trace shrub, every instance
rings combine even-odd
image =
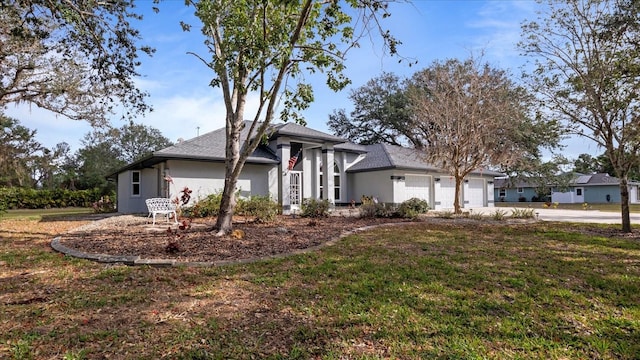
[[[511,217],[515,219],[529,219],[534,218],[536,217],[535,213],[535,209],[520,209],[514,208],[512,211]]]
[[[194,205],[188,208],[183,208],[183,215],[189,217],[208,217],[217,216],[218,214],[222,197],[222,193],[220,192],[208,195],[206,198],[200,200]]]
[[[519,202],[525,202],[527,201],[526,197],[522,196],[521,195],[518,199]]]
[[[50,190],[44,189],[40,190],[34,189],[14,187],[0,187],[0,199],[3,199],[3,207],[7,209],[38,209],[62,207],[91,207],[93,203],[99,201],[102,196],[108,195],[110,198],[115,199],[115,192],[106,192],[100,189],[76,190],[60,189]]]
[[[455,214],[454,211],[448,210],[443,210],[445,211],[441,211],[436,215],[440,218],[450,219],[454,218]]]
[[[280,211],[279,204],[268,196],[253,196],[247,199],[243,199],[238,202],[238,206],[236,212],[240,215],[254,217],[256,222],[270,222],[275,220]]]
[[[491,214],[491,217],[495,220],[499,221],[505,219],[507,213],[505,211],[498,209]]]
[[[412,198],[401,203],[397,210],[399,216],[405,218],[414,218],[421,214],[428,213],[426,212],[430,209],[427,201],[422,199],[416,198]]]
[[[305,199],[301,205],[302,215],[304,217],[318,218],[323,217],[327,217],[329,213],[329,208],[330,204],[327,199],[322,200],[314,199]]]
[[[116,209],[115,203],[111,200],[109,196],[103,196],[97,201],[92,204],[93,210],[94,208],[94,213],[105,213],[114,212]]]
[[[375,217],[384,218],[398,217],[398,213],[397,208],[383,203],[363,203],[360,207],[360,218],[373,218]]]

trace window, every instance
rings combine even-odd
[[[506,197],[506,189],[504,188],[500,188],[499,191],[499,197]]]
[[[517,189],[517,193],[523,193],[524,191],[525,190],[521,187],[518,187]]]
[[[337,164],[334,161],[334,200],[337,200],[341,199],[340,174],[340,170]],[[319,195],[322,200],[323,197],[323,168],[321,163],[320,167],[319,180]]]
[[[583,189],[581,188],[576,188],[576,196],[582,196],[583,194]]]
[[[338,201],[341,197],[340,178],[340,170],[337,164],[338,163],[334,163],[334,199]]]
[[[131,180],[132,188],[132,193],[131,191],[132,196],[140,196],[140,171],[132,171],[132,176]]]

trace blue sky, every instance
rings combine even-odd
[[[526,60],[519,55],[516,45],[520,38],[520,25],[522,21],[535,19],[536,3],[532,0],[495,0],[491,1],[469,0],[417,0],[410,4],[393,4],[391,10],[392,16],[385,23],[394,35],[404,43],[398,49],[403,56],[418,60],[418,64],[410,67],[394,58],[382,54],[379,41],[363,41],[361,47],[348,54],[346,72],[353,84],[338,94],[326,88],[323,78],[319,77],[314,88],[316,100],[304,114],[309,127],[326,132],[328,116],[334,109],[345,108],[348,113],[353,106],[348,99],[349,90],[361,86],[384,71],[391,72],[406,77],[438,60],[453,58],[463,59],[484,51],[484,59],[499,68],[508,69],[516,76]],[[151,12],[151,1],[138,1],[138,10],[146,16],[137,26],[141,31],[144,43],[156,48],[156,52],[151,58],[143,56],[139,86],[151,95],[148,101],[155,110],[135,121],[156,128],[172,141],[187,139],[224,126],[224,108],[220,90],[207,86],[214,74],[188,52],[194,52],[206,56],[197,20],[192,19],[193,9],[185,6],[183,1],[164,0],[159,15]],[[70,144],[73,152],[81,148],[80,139],[91,130],[87,123],[61,118],[32,106],[9,106],[5,114],[20,120],[21,124],[37,131],[36,139],[49,148],[62,141]],[[572,139],[566,142],[565,156],[575,159],[579,153],[598,154],[602,152],[595,144],[584,139]],[[182,32],[179,20],[188,20],[195,26],[191,33]],[[253,118],[254,102],[250,98],[245,118]],[[112,122],[115,127],[123,124],[117,115]]]

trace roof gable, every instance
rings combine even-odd
[[[270,135],[270,140],[279,136],[285,136],[301,138],[308,140],[315,141],[329,142],[336,144],[344,143],[346,140],[342,138],[319,131],[294,123],[286,122],[288,123],[281,123],[272,125],[272,132]]]

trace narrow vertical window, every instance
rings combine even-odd
[[[340,170],[337,164],[338,163],[334,163],[334,200],[340,200],[341,198],[340,177]]]
[[[132,196],[140,196],[140,171],[132,171],[132,176],[131,180],[132,188],[132,193],[131,191]]]

